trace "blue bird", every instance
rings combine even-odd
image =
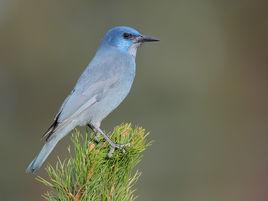
[[[46,137],[46,141],[40,152],[29,165],[26,171],[33,173],[39,169],[59,141],[77,126],[83,126],[88,125],[95,132],[101,134],[110,145],[111,149],[111,153],[115,148],[122,149],[125,145],[121,144],[117,144],[110,139],[100,128],[102,120],[114,110],[123,101],[130,91],[135,75],[136,66],[135,61],[137,48],[144,42],[149,42],[158,41],[158,39],[150,36],[146,36],[141,34],[136,30],[132,28],[124,26],[119,26],[111,29],[105,34],[95,55],[78,80],[74,88],[64,101],[47,132],[43,135]]]

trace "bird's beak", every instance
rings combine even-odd
[[[156,38],[151,36],[141,35],[142,36],[138,36],[136,39],[138,43],[149,42],[155,42],[160,40]]]

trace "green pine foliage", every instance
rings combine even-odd
[[[134,190],[135,192],[134,185],[140,175],[140,172],[134,171],[135,166],[140,162],[142,156],[142,152],[147,148],[149,144],[146,139],[147,134],[143,128],[137,127],[133,128],[130,124],[123,124],[114,128],[114,130],[111,135],[112,140],[118,143],[129,143],[129,146],[125,148],[125,151],[119,150],[115,150],[111,158],[106,157],[110,149],[107,143],[101,138],[98,143],[95,142],[93,133],[86,132],[86,134],[82,134],[76,129],[72,135],[73,151],[69,148],[70,158],[64,161],[58,160],[55,166],[49,165],[46,169],[49,178],[45,179],[40,177],[36,179],[51,189],[43,197],[48,201],[131,201],[135,199]]]

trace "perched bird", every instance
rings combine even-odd
[[[123,149],[124,145],[114,143],[100,128],[102,120],[114,110],[125,98],[128,94],[132,85],[135,75],[135,69],[136,67],[135,60],[137,48],[144,42],[148,42],[159,41],[156,38],[149,36],[142,35],[136,30],[132,28],[124,26],[119,26],[111,29],[105,34],[95,55],[78,80],[74,88],[64,101],[47,132],[43,135],[46,137],[46,141],[40,152],[29,165],[26,171],[33,173],[39,169],[58,142],[72,130],[77,126],[83,126],[87,125],[97,133],[101,134],[110,145],[112,150],[113,148]]]

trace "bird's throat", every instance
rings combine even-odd
[[[131,45],[128,50],[128,53],[134,57],[136,57],[136,53],[138,48],[140,45],[140,43],[136,43],[132,45]]]

